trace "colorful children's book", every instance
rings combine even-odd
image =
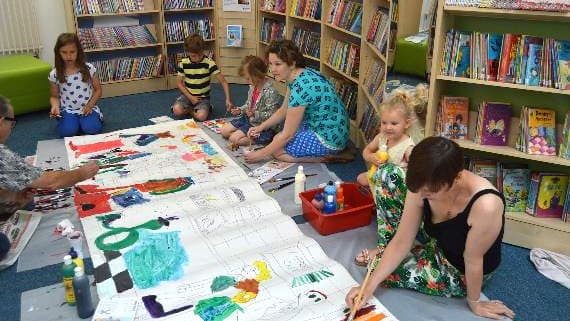
[[[471,35],[468,33],[460,33],[459,37],[459,41],[457,50],[457,54],[455,58],[456,60],[456,64],[455,77],[463,77],[470,78],[470,68],[471,58],[470,54],[471,48]]]
[[[570,159],[570,112],[567,112],[565,116],[564,125],[562,132],[562,136],[560,141],[559,152],[558,156],[566,159]]]
[[[444,96],[442,99],[442,131],[442,136],[452,139],[466,139],[468,126],[468,115],[469,99],[466,97],[450,97]]]
[[[497,160],[477,159],[471,159],[470,166],[470,170],[474,173],[489,180],[494,186],[497,186]]]
[[[522,48],[521,67],[521,74],[517,76],[517,83],[521,84],[525,84],[525,79],[527,72],[527,64],[529,56],[529,45],[534,44],[543,45],[543,40],[542,38],[525,35],[523,35],[521,40],[523,49]]]
[[[512,34],[509,33],[504,35],[502,49],[499,66],[498,77],[498,81],[502,82],[511,83],[515,83],[516,73],[515,59],[516,57],[517,49],[520,39],[520,35]]]
[[[556,117],[554,110],[528,107],[523,107],[523,110],[527,109],[527,118],[526,120],[528,125],[526,130],[527,132],[526,140],[527,148],[526,152],[530,154],[554,156],[556,153],[556,125],[555,121]]]
[[[509,164],[504,164],[502,170],[502,191],[504,195],[506,203],[506,212],[525,212],[528,197],[529,187],[529,177],[530,173],[528,168],[507,168]]]
[[[570,89],[570,41],[558,40],[556,41],[558,56],[558,79],[559,89],[563,89],[568,90]]]
[[[567,191],[569,178],[568,175],[560,174],[557,173],[549,174],[544,173],[541,177],[539,184],[536,206],[536,217],[552,217],[561,218],[562,216],[565,199]]]
[[[498,76],[499,65],[502,48],[503,36],[502,34],[489,34],[488,39],[488,53],[487,62],[488,66],[487,71],[487,80],[492,81],[496,81]]]
[[[541,78],[542,54],[543,47],[539,44],[529,44],[528,54],[528,58],[526,63],[525,80],[525,84],[531,86],[539,86]]]
[[[510,128],[510,123],[512,112],[511,104],[498,102],[484,102],[482,105],[482,109],[479,117],[482,117],[482,123],[480,137],[480,144],[485,145],[506,146]]]

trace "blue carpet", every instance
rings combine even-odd
[[[568,304],[569,290],[537,273],[528,258],[529,250],[503,244],[503,262],[484,290],[490,298],[502,300],[517,313],[516,320],[542,320],[557,321],[567,320],[570,309]],[[102,99],[99,104],[105,116],[104,132],[152,124],[147,118],[168,114],[169,107],[178,94],[177,90],[165,91]],[[25,291],[61,282],[60,269],[62,265],[54,265],[31,271],[16,273],[16,264],[8,269],[0,272],[0,320],[11,321],[20,320],[20,294]],[[7,143],[10,148],[22,155],[30,155],[35,153],[37,141],[57,138],[55,130],[56,121],[48,118],[48,111],[18,116],[18,123]],[[354,181],[359,173],[365,170],[364,162],[359,154],[354,161],[347,164],[333,164],[328,167],[344,181]],[[225,113],[223,92],[220,86],[214,84],[212,95],[215,108],[213,118],[222,117]],[[240,85],[231,85],[233,104],[244,103],[248,87]],[[413,80],[404,82],[413,84]],[[86,265],[91,268],[89,260]]]

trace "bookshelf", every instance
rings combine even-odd
[[[183,41],[185,36],[198,30],[202,33],[206,41],[207,51],[214,57],[218,57],[218,45],[216,41],[216,14],[215,0],[185,1],[159,0],[125,1],[113,0],[105,2],[90,0],[80,2],[85,4],[89,2],[93,4],[91,7],[81,8],[74,7],[78,2],[73,0],[65,0],[65,5],[68,29],[79,34],[83,31],[90,31],[93,27],[102,26],[144,25],[155,40],[149,43],[138,43],[134,45],[122,46],[96,46],[92,48],[85,48],[88,62],[146,57],[162,55],[162,63],[159,71],[154,75],[138,75],[134,71],[128,77],[102,82],[103,92],[103,97],[108,97],[167,89],[176,87],[176,78],[172,68],[175,64],[176,53],[184,54]],[[132,4],[130,8],[106,8],[102,6],[111,4]],[[114,39],[118,37],[105,35],[106,39]],[[135,5],[142,2],[142,9]]]
[[[423,0],[390,0],[390,18],[391,23],[390,30],[390,48],[387,55],[389,67],[393,65],[395,54],[395,46],[398,39],[407,37],[418,33],[421,13]]]
[[[162,0],[124,1],[111,1],[104,3],[93,1],[93,6],[83,7],[74,7],[78,2],[71,0],[64,1],[70,30],[80,35],[84,42],[83,46],[88,61],[97,66],[103,89],[103,97],[110,97],[127,94],[161,90],[166,88],[165,67],[166,63],[165,58],[166,51],[163,31]],[[146,39],[120,37],[130,31],[139,34],[148,32],[152,38]],[[154,72],[146,66],[150,64],[155,64]],[[120,62],[123,66],[122,72],[116,67]],[[109,42],[109,34],[116,34],[110,39],[114,42]],[[93,41],[87,40],[90,35],[94,35]],[[110,4],[116,4],[115,8],[105,6]],[[131,43],[131,39],[136,39],[135,43]],[[142,7],[137,6],[142,3]]]
[[[266,2],[261,0],[256,7],[257,25],[259,30],[262,30],[263,21],[270,19],[275,20],[284,24],[285,38],[293,40],[299,46],[305,57],[308,66],[317,70],[330,79],[341,96],[349,101],[356,101],[347,107],[350,119],[350,139],[359,147],[363,147],[368,141],[359,126],[367,103],[375,101],[367,92],[363,85],[368,77],[368,71],[375,62],[380,62],[386,70],[387,52],[383,52],[376,46],[365,39],[372,22],[374,10],[366,10],[370,8],[384,7],[387,13],[391,4],[389,0],[349,0],[344,3],[352,2],[352,6],[364,8],[362,18],[360,32],[350,31],[350,14],[343,23],[342,16],[335,22],[328,19],[332,7],[339,7],[338,0],[320,0],[320,15],[315,15],[317,8],[300,10],[305,2],[314,5],[319,2],[304,0],[285,1],[285,7],[279,6],[280,0]],[[352,68],[347,68],[333,59],[328,59],[335,54],[334,48],[336,43],[337,54],[343,50],[338,44],[339,41],[347,45],[348,54],[353,47],[353,57],[358,65]],[[257,51],[259,56],[264,56],[269,40],[258,31],[257,40],[258,44]],[[274,85],[283,95],[286,90],[285,83],[274,80]],[[385,72],[380,78],[381,83],[385,83]],[[378,104],[374,102],[375,110],[378,110]],[[350,94],[349,90],[354,90],[354,94]],[[389,34],[389,26],[387,32],[386,39]],[[269,73],[268,78],[274,78]]]
[[[551,156],[529,155],[514,148],[519,131],[518,124],[521,106],[530,106],[554,109],[557,114],[557,123],[559,127],[563,121],[563,115],[568,109],[570,91],[551,88],[456,77],[440,75],[440,70],[445,41],[446,33],[450,28],[470,32],[475,31],[501,33],[511,33],[570,40],[570,30],[566,27],[570,19],[570,14],[566,13],[478,8],[469,8],[445,5],[445,0],[439,0],[431,71],[429,100],[426,124],[426,135],[433,135],[440,96],[464,96],[470,99],[469,131],[467,140],[456,140],[467,154],[488,157],[512,162],[527,163],[531,170],[552,171],[570,173],[570,160]],[[524,213],[506,213],[506,221],[504,242],[528,248],[540,247],[570,256],[570,223],[565,223],[559,219],[537,218]],[[472,141],[476,124],[478,104],[483,100],[507,102],[513,105],[513,114],[507,146],[502,147],[478,145]]]

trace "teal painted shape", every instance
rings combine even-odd
[[[127,265],[128,270],[136,286],[141,289],[151,288],[163,281],[180,279],[183,275],[183,265],[188,264],[188,258],[184,249],[181,245],[179,236],[179,232],[152,233],[146,230],[142,229],[138,230],[139,238],[137,244],[123,255]]]
[[[217,292],[222,291],[226,289],[235,285],[236,281],[234,277],[228,276],[217,276],[212,282],[211,287],[211,291],[213,292]]]

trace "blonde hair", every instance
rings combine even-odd
[[[426,114],[426,110],[428,98],[428,88],[425,84],[420,84],[415,87],[415,90],[412,91],[400,89],[396,89],[390,94],[390,98],[382,103],[380,106],[380,111],[401,109],[406,119],[411,121],[411,124],[406,131],[406,134],[411,137],[414,142],[417,143],[423,139],[425,135],[424,128]]]

